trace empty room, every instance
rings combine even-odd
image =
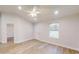
[[[79,6],[77,5],[0,5],[0,54],[78,54],[79,52]]]

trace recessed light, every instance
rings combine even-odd
[[[19,8],[17,9],[22,10],[22,7],[20,6],[17,7]]]
[[[54,13],[56,15],[60,12],[56,10]]]

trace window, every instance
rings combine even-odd
[[[59,23],[53,23],[49,25],[49,36],[52,38],[59,39]]]

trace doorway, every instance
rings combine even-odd
[[[14,42],[14,24],[7,24],[7,43],[9,43],[13,44]]]

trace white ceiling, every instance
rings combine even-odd
[[[79,6],[77,5],[73,6],[67,5],[61,5],[63,6],[59,5],[37,5],[38,10],[39,8],[40,13],[37,18],[38,23],[40,21],[47,21],[55,19],[61,17],[69,16],[70,15],[79,13]],[[35,6],[33,5],[34,6],[31,5],[22,5],[23,10],[18,10],[18,6],[16,5],[10,5],[12,6],[5,5],[1,5],[0,8],[0,12],[2,12],[13,13],[23,17],[27,20],[32,21],[30,22],[34,22],[33,18],[30,16],[28,16],[30,15],[26,12],[33,9],[32,8]],[[55,11],[58,10],[59,12],[59,14],[57,15],[54,14],[54,10]],[[26,11],[23,11],[24,10]]]

